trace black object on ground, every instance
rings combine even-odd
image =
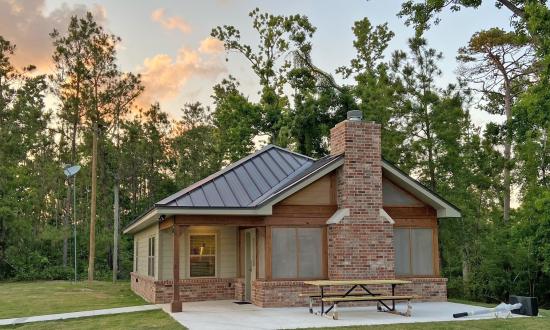
[[[251,304],[251,302],[245,301],[236,301],[233,303],[240,305]]]
[[[516,310],[512,310],[512,313],[521,315],[532,316],[538,316],[538,301],[536,297],[530,297],[511,295],[509,301],[510,299],[510,304],[521,303],[522,307]]]

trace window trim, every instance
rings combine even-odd
[[[410,248],[411,241],[410,237],[410,230],[417,229],[427,229],[432,230],[432,254],[433,274],[429,275],[423,275],[405,274],[407,275],[401,274],[402,275],[395,274],[395,278],[405,278],[403,279],[412,278],[437,278],[441,277],[440,273],[439,264],[439,256],[438,233],[438,226],[427,226],[421,225],[417,226],[411,225],[394,225],[394,229],[409,229],[409,255],[412,256],[412,251]],[[394,256],[394,260],[396,259]],[[394,268],[395,271],[395,265]]]
[[[148,254],[147,275],[150,277],[155,278],[156,274],[156,269],[155,271],[156,265],[156,243],[157,239],[154,235],[149,237],[148,238]]]
[[[186,255],[187,263],[187,278],[192,279],[200,279],[217,278],[219,273],[218,261],[219,259],[218,232],[191,232],[193,231],[187,233]],[[191,236],[214,236],[215,247],[214,262],[214,276],[191,276]]]
[[[265,246],[266,250],[265,257],[265,269],[266,279],[270,280],[287,281],[296,281],[319,280],[328,279],[328,246],[327,225],[274,225],[272,226],[267,226],[266,229]],[[273,277],[272,270],[272,240],[273,234],[271,230],[275,228],[295,228],[296,238],[297,239],[297,229],[302,228],[322,228],[321,239],[322,243],[321,264],[322,267],[321,276],[313,277]],[[297,254],[297,272],[299,269],[299,244],[297,240],[296,254]]]

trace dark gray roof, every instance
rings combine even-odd
[[[236,162],[200,181],[158,202],[155,206],[202,208],[239,208],[254,207],[267,200],[275,194],[290,185],[311,169],[317,162],[313,159],[273,145],[268,145],[260,150]]]

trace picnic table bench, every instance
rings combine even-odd
[[[313,298],[320,298],[321,304],[321,308],[320,315],[327,316],[330,311],[333,310],[332,319],[338,319],[338,314],[337,307],[339,303],[346,302],[369,301],[377,301],[377,309],[383,312],[382,306],[386,308],[386,312],[394,313],[405,316],[411,316],[411,307],[410,301],[414,297],[410,295],[395,295],[395,289],[396,285],[405,284],[410,284],[412,281],[390,279],[392,280],[328,280],[306,281],[303,283],[316,286],[320,288],[320,294],[309,295],[304,293],[300,296],[309,296],[310,309],[310,313],[313,313]],[[391,295],[385,295],[373,292],[367,287],[371,285],[391,285]],[[344,293],[325,293],[325,288],[335,286],[351,286],[351,288]],[[406,313],[400,313],[395,310],[395,301],[404,301],[408,301]],[[331,305],[325,312],[325,303],[331,303]],[[359,286],[364,292],[353,291]],[[386,304],[385,301],[391,301],[391,307]]]

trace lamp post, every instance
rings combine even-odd
[[[67,166],[63,169],[68,181],[72,176],[73,180],[73,219],[74,253],[74,280],[76,284],[77,278],[77,258],[76,251],[77,253],[76,228],[76,175],[81,168],[81,166],[77,165]]]

